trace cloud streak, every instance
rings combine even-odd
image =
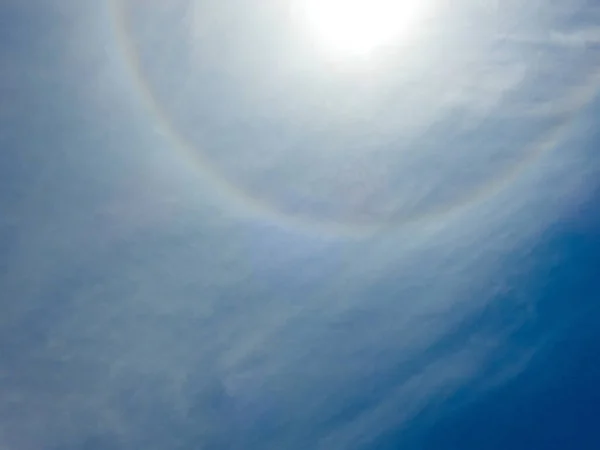
[[[0,444],[8,448],[98,448],[365,449],[388,433],[406,430],[450,399],[468,399],[519,374],[537,347],[509,347],[509,337],[535,314],[536,291],[515,275],[537,265],[532,248],[570,199],[588,187],[573,181],[585,171],[585,149],[564,150],[574,115],[598,93],[596,32],[588,27],[566,30],[562,24],[583,10],[561,11],[529,34],[514,29],[519,17],[498,24],[501,32],[487,33],[475,25],[498,19],[487,11],[461,5],[438,29],[448,40],[422,43],[429,51],[384,60],[378,73],[325,70],[283,28],[275,2],[265,4],[244,29],[236,29],[250,2],[229,13],[220,2],[140,2],[126,1],[148,83],[173,123],[156,123],[156,117],[138,118],[147,128],[175,126],[193,144],[207,138],[205,160],[273,207],[310,216],[308,220],[354,220],[362,214],[376,220],[424,211],[429,204],[451,203],[520,161],[522,149],[539,138],[549,149],[504,187],[431,220],[352,238],[317,234],[241,214],[234,218],[212,202],[209,188],[183,169],[176,142],[148,141],[140,124],[123,122],[112,144],[139,163],[140,176],[121,183],[108,165],[96,169],[76,158],[53,174],[67,179],[60,189],[36,189],[15,209],[19,228],[0,280],[0,298],[8,299],[0,323]],[[82,191],[73,171],[104,180]],[[105,71],[94,80],[110,92],[116,76]],[[104,149],[82,131],[80,137],[91,155]],[[199,11],[212,11],[206,22],[216,29],[198,29]],[[198,37],[219,36],[212,51]],[[107,67],[116,68],[117,51],[107,56]],[[493,362],[509,353],[505,366],[498,368]],[[265,54],[248,53],[258,41]],[[268,33],[276,30],[282,38],[275,43]],[[85,18],[94,11],[77,10]]]

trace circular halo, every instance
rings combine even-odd
[[[578,111],[594,98],[600,85],[600,71],[596,70],[591,72],[585,82],[571,89],[561,103],[565,112],[556,123],[544,133],[531,141],[522,150],[520,159],[475,188],[456,197],[452,202],[439,204],[415,214],[396,215],[386,220],[340,220],[334,217],[325,218],[303,212],[297,213],[282,208],[280,204],[261,197],[239,185],[219,169],[207,156],[205,151],[181,133],[171,117],[166,112],[144,73],[137,52],[130,35],[130,30],[123,0],[111,0],[112,15],[118,42],[124,54],[127,65],[133,77],[135,84],[142,96],[146,105],[160,122],[172,142],[214,187],[216,192],[224,197],[237,210],[284,226],[321,233],[354,236],[381,230],[392,229],[409,224],[420,223],[441,219],[451,214],[483,201],[510,185],[524,170],[532,165],[544,154],[553,148],[568,133],[572,120]]]

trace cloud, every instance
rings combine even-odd
[[[514,275],[535,266],[534,245],[571,198],[588,187],[574,181],[583,171],[585,151],[553,149],[569,136],[568,119],[596,94],[595,32],[588,28],[568,32],[551,21],[526,40],[505,22],[506,33],[484,33],[490,13],[457,7],[452,16],[464,16],[473,28],[450,22],[440,25],[446,40],[426,43],[429,51],[384,61],[380,73],[327,72],[270,19],[281,17],[271,2],[248,20],[248,29],[227,28],[247,18],[216,4],[180,1],[165,14],[165,2],[129,2],[130,14],[140,13],[136,37],[150,46],[143,48],[148,87],[156,88],[154,104],[164,107],[163,116],[124,120],[110,144],[127,155],[112,165],[95,165],[75,157],[48,175],[51,182],[31,191],[14,210],[19,224],[0,284],[0,298],[8,299],[1,318],[0,443],[8,448],[181,448],[285,448],[362,449],[390,431],[408,429],[421,414],[474,388],[478,394],[520,374],[537,347],[508,347],[511,335],[535,313],[536,291]],[[213,147],[203,157],[250,198],[288,216],[301,209],[297,228],[231,211],[231,206],[214,204],[201,167],[182,156],[181,135],[197,145],[201,129]],[[379,220],[425,212],[429,204],[454,204],[432,218],[354,238],[315,232],[325,217],[347,222],[365,216]],[[211,24],[218,30],[178,29],[182,14],[194,7],[212,9]],[[95,131],[81,130],[79,155],[98,155],[107,149],[95,140],[106,118],[99,117]],[[187,41],[190,31],[214,33],[224,40],[218,52]],[[508,170],[538,141],[549,151],[519,171]],[[124,182],[111,170],[128,158],[136,160],[137,174]],[[165,137],[149,143],[140,123],[162,128]],[[94,77],[111,94],[115,76],[104,71]],[[498,355],[515,355],[499,370],[494,364]],[[279,30],[281,41],[265,38],[265,30]],[[184,40],[195,51],[190,58],[189,48],[168,47]],[[494,311],[499,304],[510,313],[510,321]],[[247,53],[258,41],[265,54]],[[106,64],[116,68],[117,49]],[[84,190],[79,181],[89,175],[91,182]]]

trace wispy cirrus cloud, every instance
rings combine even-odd
[[[46,184],[13,209],[20,223],[0,283],[0,298],[7,299],[0,325],[3,346],[0,355],[0,443],[10,448],[163,448],[363,449],[388,432],[407,429],[424,413],[452,398],[466,398],[499,385],[519,374],[536,350],[535,341],[522,348],[508,338],[535,315],[536,290],[517,275],[528,269],[535,278],[534,244],[571,199],[584,189],[585,148],[565,152],[556,145],[568,139],[571,121],[598,92],[596,30],[577,24],[584,5],[552,10],[528,29],[522,16],[515,4],[499,11],[466,4],[454,6],[423,40],[424,51],[386,58],[379,72],[326,71],[281,25],[278,6],[267,2],[254,17],[248,1],[233,10],[219,2],[125,2],[133,39],[138,41],[144,86],[131,82],[156,109],[138,120],[163,130],[160,140],[149,142],[141,124],[124,122],[109,142],[137,163],[144,176],[119,184],[110,164],[93,170],[94,182],[84,190],[72,173],[93,173],[82,157],[55,164]],[[328,220],[352,226],[364,218],[387,225],[349,238],[322,225]],[[215,205],[211,192],[225,185],[237,202]],[[82,152],[99,153],[105,148],[82,132]],[[116,75],[94,73],[96,83],[114,83]],[[202,157],[186,159],[180,147],[185,143]],[[117,49],[106,57],[113,69],[122,56]],[[501,369],[494,364],[500,354],[507,360]],[[242,202],[253,215],[233,209]],[[533,148],[536,158],[523,158],[524,151]],[[399,220],[422,214],[421,220]],[[433,214],[429,206],[445,206]],[[132,76],[131,66],[120,74]],[[208,34],[217,40],[199,41]]]

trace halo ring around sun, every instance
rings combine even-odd
[[[165,112],[141,68],[136,51],[131,39],[127,15],[124,6],[124,0],[110,0],[111,16],[118,45],[123,53],[126,65],[132,77],[135,87],[142,97],[144,104],[159,122],[172,144],[202,175],[214,189],[214,193],[229,205],[233,213],[268,221],[276,225],[323,235],[358,237],[368,235],[374,232],[393,229],[411,224],[422,224],[442,219],[458,213],[485,200],[509,186],[514,180],[565,137],[570,130],[572,121],[578,111],[591,101],[597,93],[600,86],[600,70],[594,70],[583,85],[573,88],[568,94],[571,113],[524,149],[520,161],[488,180],[488,182],[461,196],[450,204],[439,204],[422,214],[403,216],[397,220],[354,223],[350,221],[327,220],[308,214],[291,214],[274,204],[247,191],[216,168],[200,149],[186,138]]]

